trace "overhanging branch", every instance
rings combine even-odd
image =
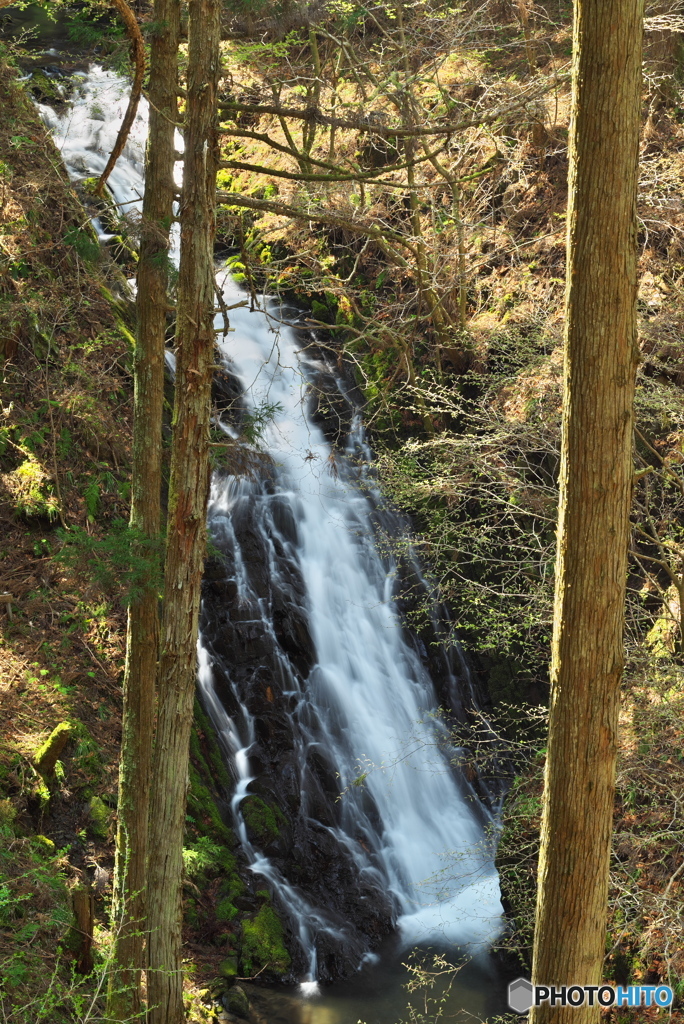
[[[238,193],[226,192],[217,192],[217,201],[222,204],[236,206],[260,212],[267,212],[300,220],[316,222],[374,239],[381,243],[393,242],[401,246],[416,257],[417,253],[415,246],[401,234],[390,229],[360,222],[326,211],[313,208],[305,209],[294,207],[284,203],[250,198]]]

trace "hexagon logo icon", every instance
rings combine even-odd
[[[515,1012],[521,1014],[526,1014],[533,1004],[533,998],[534,990],[532,984],[527,980],[523,978],[518,978],[509,984],[508,991],[508,1006]]]

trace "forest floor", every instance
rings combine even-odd
[[[125,580],[112,581],[112,548],[99,553],[110,573],[99,580],[92,573],[93,546],[127,517],[131,426],[130,319],[119,289],[119,271],[96,253],[79,198],[73,193],[46,132],[7,64],[0,71],[0,351],[3,361],[0,437],[0,708],[4,724],[0,755],[0,1004],[12,1022],[59,1019],[68,1001],[75,1020],[90,989],[52,971],[71,918],[71,890],[88,880],[96,891],[99,945],[107,956],[106,900],[112,865],[125,622]],[[547,553],[553,537],[553,471],[559,425],[567,149],[568,87],[561,84],[534,115],[484,134],[472,166],[494,168],[487,185],[466,190],[464,216],[468,224],[468,345],[454,350],[448,372],[477,393],[468,453],[402,447],[416,419],[384,356],[349,350],[376,405],[370,407],[378,427],[389,419],[394,439],[378,443],[386,487],[423,527],[423,545],[453,602],[464,609],[464,634],[504,724],[509,705],[544,701],[550,581],[530,554],[526,599],[511,604],[512,579],[489,569],[501,550],[544,520]],[[684,886],[684,672],[676,647],[676,611],[662,581],[634,561],[628,656],[621,727],[607,975],[620,983],[673,983],[680,1004],[669,1019],[684,1021],[684,949],[682,913]],[[678,51],[670,37],[650,36],[642,147],[640,330],[643,356],[638,403],[639,426],[665,465],[680,473],[684,432],[684,252],[681,189],[684,155],[684,112]],[[360,301],[329,269],[338,243],[268,213],[250,224],[250,246],[237,238],[244,225],[231,211],[223,214],[224,239],[241,249],[242,269],[334,308]],[[525,971],[534,900],[543,746],[538,734],[518,743],[520,770],[508,801],[499,864],[516,931],[507,941],[507,956],[519,950]],[[519,26],[512,20],[509,35],[452,68],[454,92],[514,79],[524,85],[529,69]],[[563,7],[534,29],[540,70],[561,74],[568,60],[570,12]],[[454,562],[448,551],[466,547],[484,517],[498,516],[499,530],[476,572]],[[47,780],[35,768],[39,748],[62,721],[71,723],[71,740]],[[359,282],[382,302],[394,283],[375,255],[358,261]],[[684,521],[676,494],[663,487],[655,520],[676,544]],[[211,943],[192,942],[199,977],[208,980],[223,954]],[[246,194],[283,184],[244,172],[232,179]],[[236,64],[233,79],[246,94],[259,84],[255,70]],[[481,593],[490,594],[497,611],[481,626]],[[612,1020],[649,1019],[644,1010],[606,1014]],[[253,143],[241,155],[263,164],[268,154]],[[65,546],[57,530],[76,527],[78,542]]]
[[[63,546],[58,530],[76,526],[84,538],[98,533],[97,523],[126,516],[131,422],[130,336],[107,292],[118,283],[114,268],[100,267],[98,247],[87,231],[88,217],[69,184],[57,153],[31,102],[3,58],[0,73],[3,115],[0,124],[0,348],[2,352],[2,422],[0,428],[0,592],[0,712],[4,726],[0,751],[0,872],[0,950],[3,1020],[57,1019],[66,980],[55,968],[61,958],[57,946],[71,920],[70,889],[96,877],[100,917],[104,920],[103,894],[112,868],[112,822],[115,809],[125,622],[124,609],[84,577],[77,565],[59,562],[54,557]],[[36,769],[36,755],[55,727],[68,721],[72,735],[55,769],[44,779]],[[77,985],[73,993],[75,1001],[85,994]]]

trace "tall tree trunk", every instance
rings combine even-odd
[[[131,526],[152,541],[160,542],[161,436],[164,384],[164,357],[167,305],[169,231],[173,209],[174,124],[177,120],[177,55],[180,33],[180,3],[176,0],[155,0],[155,21],[159,27],[151,39],[151,54],[149,131],[146,158],[146,179],[137,281],[137,308],[138,330],[134,361],[134,421]],[[110,1019],[124,1021],[140,1012],[140,973],[144,965],[145,893],[147,882],[148,818],[157,663],[159,651],[158,595],[158,573],[151,572],[148,586],[129,609],[119,783],[118,818],[113,913],[115,933],[114,970],[109,983],[107,1010]]]
[[[641,85],[642,0],[577,0],[575,11],[567,287],[565,381],[550,723],[541,844],[533,974],[534,984],[599,984],[604,954],[620,679],[623,666],[623,623],[632,472],[633,393],[637,360],[636,327],[636,201]],[[531,1010],[532,1024],[598,1022],[600,1008],[545,1007]]]
[[[181,255],[178,290],[176,381],[158,709],[150,833],[151,847],[155,852],[149,864],[149,948],[148,999],[150,1024],[180,1024],[184,1019],[181,961],[182,857],[190,737],[197,663],[196,653],[201,579],[205,549],[205,522],[209,475],[209,433],[214,335],[213,327],[214,277],[213,253],[217,160],[216,101],[219,70],[220,0],[189,0],[189,51],[183,192],[181,202]]]

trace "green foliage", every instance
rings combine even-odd
[[[98,482],[95,478],[91,478],[84,491],[84,498],[89,521],[94,522],[98,508],[100,496],[100,487]]]
[[[399,427],[401,420],[401,411],[393,401],[387,401],[391,388],[391,382],[396,374],[396,367],[401,361],[401,356],[394,347],[368,350],[361,341],[358,345],[361,349],[358,362],[360,382],[369,405],[369,411],[378,432],[390,431]],[[350,351],[355,351],[357,344],[347,346]]]
[[[77,1024],[82,1018],[78,1014],[86,1000],[85,981],[73,979],[69,963],[53,953],[71,920],[71,901],[65,878],[61,870],[64,851],[56,850],[53,842],[43,836],[24,838],[17,829],[4,825],[0,848],[0,926],[4,932],[0,953],[0,1013],[7,1024],[63,1024]]]
[[[244,283],[247,279],[245,271],[245,264],[243,263],[240,255],[236,255],[226,259],[226,267],[230,272],[233,278],[236,283]]]
[[[59,503],[53,489],[53,484],[48,474],[40,463],[32,454],[12,472],[9,482],[16,510],[20,514],[30,518],[35,517],[46,517],[53,520],[59,513]]]
[[[458,612],[459,637],[466,647],[478,652],[492,675],[492,698],[507,701],[527,696],[529,687],[546,676],[550,644],[560,432],[558,412],[540,408],[540,414],[508,420],[502,408],[502,394],[516,387],[520,372],[544,376],[545,368],[537,369],[540,340],[534,339],[517,350],[518,333],[500,337],[491,361],[500,368],[487,374],[462,374],[458,389],[427,382],[419,386],[426,409],[445,423],[445,429],[428,439],[391,440],[378,445],[378,467],[384,490],[395,504],[416,518],[439,591]],[[547,384],[544,391],[550,403],[554,394]],[[375,357],[380,368],[384,352]]]
[[[521,970],[529,971],[531,964],[537,889],[536,884],[545,752],[534,737],[535,728],[523,730],[517,733],[520,738],[512,743],[510,751],[517,761],[517,774],[506,797],[496,859],[502,894],[507,910],[509,928],[499,940],[496,947],[518,960]],[[541,709],[531,708],[529,720],[536,727],[540,722]]]
[[[194,880],[204,881],[221,873],[231,873],[235,871],[236,865],[235,859],[231,851],[215,842],[207,836],[201,836],[183,850],[183,858],[184,868],[187,876]]]
[[[232,49],[231,56],[237,63],[241,64],[258,66],[262,71],[275,71],[281,63],[289,59],[291,47],[295,45],[302,45],[298,33],[291,32],[284,39],[273,41],[241,42]],[[249,8],[251,15],[268,8],[268,0],[229,0],[228,6],[237,10]]]
[[[161,560],[163,547],[161,538],[151,539],[141,531],[128,525],[124,520],[114,520],[108,533],[100,538],[92,536],[83,529],[75,526],[67,530],[57,531],[64,547],[55,557],[57,561],[82,575],[90,582],[108,593],[118,593],[119,600],[125,607],[135,600],[149,587],[161,590],[162,580]],[[91,506],[99,495],[99,486],[90,489]]]
[[[265,429],[282,410],[282,405],[278,402],[275,403],[263,402],[253,410],[245,413],[242,424],[242,432],[247,441],[252,444],[257,444],[262,439]]]
[[[101,254],[101,249],[98,241],[85,228],[79,227],[69,228],[63,237],[66,244],[72,246],[79,256],[85,263],[94,264],[100,260]]]
[[[71,721],[74,747],[72,758],[72,769],[81,773],[86,782],[87,788],[95,786],[101,781],[105,770],[101,748],[83,723],[78,721]]]
[[[215,912],[217,920],[230,922],[234,920],[238,915],[239,912],[233,903],[229,898],[224,898],[217,904]]]
[[[70,5],[67,9],[69,13],[67,28],[69,37],[78,47],[89,47],[122,38],[124,34],[123,27],[116,17],[100,4],[91,0],[76,7]]]
[[[282,924],[270,905],[265,904],[253,919],[244,919],[242,926],[241,960],[244,973],[250,975],[265,968],[278,974],[285,974],[290,967],[291,959],[285,946]]]
[[[55,842],[42,834],[38,834],[31,837],[31,841],[33,848],[37,854],[44,856],[54,856],[57,852]]]
[[[10,146],[15,149],[22,149],[32,147],[36,144],[33,139],[23,135],[15,135],[10,138]]]

